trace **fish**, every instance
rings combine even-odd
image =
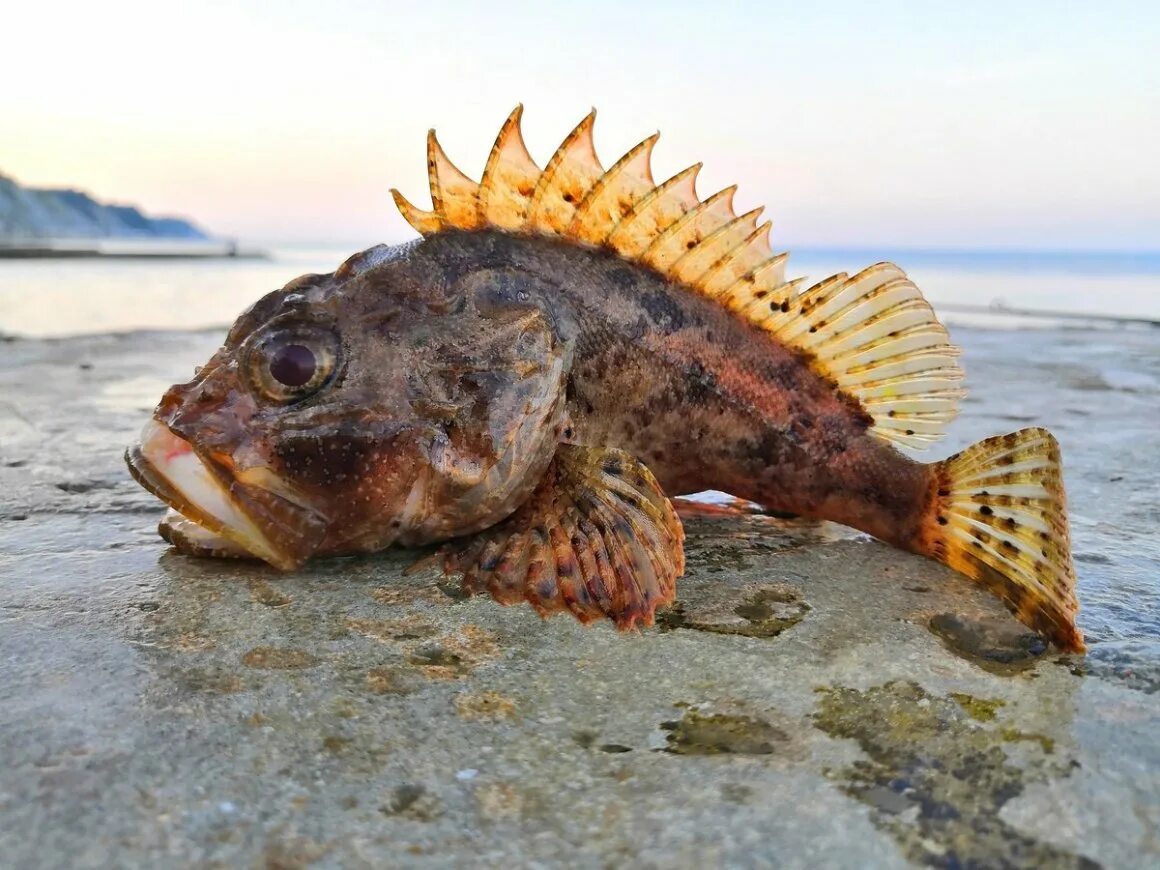
[[[948,458],[924,464],[908,455],[942,438],[963,394],[959,352],[926,300],[900,267],[884,262],[815,282],[787,277],[787,254],[774,251],[760,208],[736,215],[733,185],[702,199],[696,188],[699,163],[657,184],[651,170],[654,134],[605,169],[593,145],[594,110],[572,130],[542,169],[527,152],[518,106],[504,122],[478,183],[451,163],[431,130],[426,143],[431,209],[416,207],[395,189],[391,196],[419,238],[356,253],[331,273],[300,276],[249,306],[192,381],[170,387],[126,456],[132,477],[170,507],[160,535],[182,554],[258,559],[291,572],[313,557],[374,552],[390,547],[437,546],[442,568],[472,594],[488,594],[502,604],[528,603],[543,616],[568,611],[584,623],[607,618],[623,629],[652,624],[658,609],[672,604],[685,564],[683,526],[674,497],[715,488],[774,512],[844,524],[902,550],[939,561],[994,593],[1019,620],[1066,651],[1082,651],[1059,444],[1047,429],[1030,428],[985,439]]]

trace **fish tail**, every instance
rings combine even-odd
[[[912,547],[980,583],[1002,599],[1019,620],[1066,651],[1083,652],[1084,638],[1074,621],[1078,610],[1058,441],[1046,429],[1030,428],[1006,435],[988,438],[930,467],[930,496]]]

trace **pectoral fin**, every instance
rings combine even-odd
[[[562,444],[537,488],[521,508],[504,522],[468,538],[452,542],[444,548],[445,571],[463,574],[464,589],[471,594],[487,592],[504,605],[527,601],[543,616],[567,609],[585,624],[605,615],[623,629],[652,624],[656,608],[673,601],[676,579],[684,570],[683,529],[677,514],[648,469],[621,450]]]

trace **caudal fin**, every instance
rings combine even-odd
[[[920,532],[921,551],[982,584],[998,595],[1021,621],[1067,651],[1084,651],[1083,635],[1074,623],[1078,611],[1058,442],[1046,429],[1030,428],[1006,435],[986,439],[933,466],[931,501]]]

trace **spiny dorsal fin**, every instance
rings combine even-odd
[[[488,160],[480,187],[479,204],[480,214],[485,225],[517,232],[526,225],[528,212],[541,172],[528,153],[522,137],[520,126],[522,106],[518,106],[509,116],[496,140]]]
[[[529,229],[535,232],[551,235],[562,234],[571,224],[578,206],[595,183],[605,173],[596,153],[592,134],[596,113],[593,109],[562,143],[547,165],[537,185],[530,210]]]
[[[757,224],[761,208],[739,216],[733,211],[734,186],[701,200],[694,189],[699,163],[656,185],[651,170],[651,152],[660,134],[651,135],[605,171],[592,145],[595,109],[576,126],[541,171],[527,152],[520,129],[522,106],[517,106],[507,119],[490,153],[481,183],[476,184],[447,158],[431,130],[428,140],[428,170],[433,210],[419,210],[393,189],[392,194],[405,219],[424,236],[446,230],[495,229],[515,233],[555,236],[577,244],[608,247],[627,259],[648,266],[671,281],[714,300],[804,355],[814,370],[857,400],[873,419],[877,436],[915,448],[937,439],[957,412],[962,374],[946,332],[916,287],[897,266],[883,262],[852,276],[836,275],[801,291],[802,280],[786,281],[786,253],[775,253],[769,243],[770,223]]]

